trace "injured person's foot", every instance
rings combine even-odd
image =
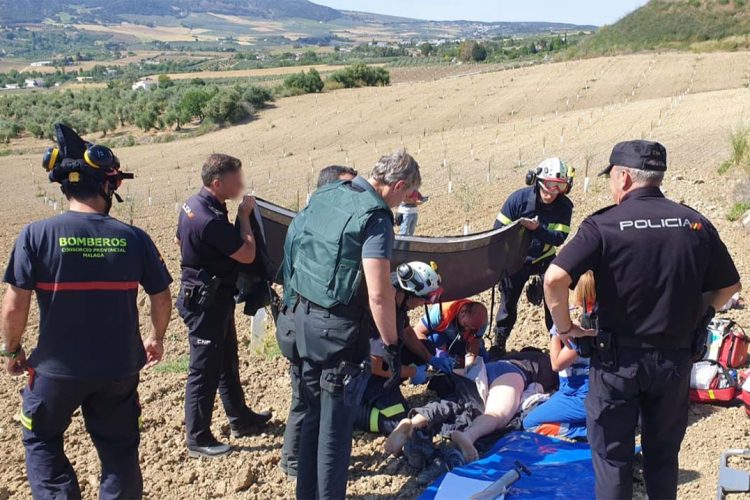
[[[466,435],[466,434],[460,431],[453,431],[450,437],[452,442],[456,445],[463,455],[467,463],[478,460],[479,456],[478,452],[471,440]]]
[[[400,421],[399,423],[393,431],[388,437],[385,444],[385,452],[397,456],[401,454],[404,446],[412,434],[412,424],[411,420],[407,418]]]

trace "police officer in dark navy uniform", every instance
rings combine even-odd
[[[301,390],[306,405],[299,451],[297,497],[303,499],[320,498],[341,500],[345,497],[354,418],[369,376],[368,357],[370,321],[374,321],[385,346],[384,358],[395,374],[386,383],[390,387],[400,383],[400,346],[396,323],[395,291],[391,283],[390,263],[394,239],[392,210],[420,186],[421,179],[416,161],[402,150],[392,155],[383,157],[376,165],[369,180],[361,177],[329,184],[314,192],[309,204],[297,217],[305,218],[300,225],[292,224],[286,238],[291,247],[285,258],[291,260],[291,275],[286,284],[298,298],[294,308],[297,351],[303,361]]]
[[[576,235],[554,261],[544,277],[546,298],[561,339],[568,344],[595,335],[590,374],[590,391],[586,400],[588,437],[591,447],[596,480],[596,497],[600,499],[631,498],[635,433],[640,414],[646,491],[649,498],[660,499],[677,498],[678,454],[688,421],[689,383],[693,358],[699,356],[705,343],[706,326],[715,311],[741,288],[738,272],[716,229],[704,216],[688,207],[666,199],[659,189],[667,167],[666,150],[660,143],[633,140],[616,145],[610,158],[610,164],[602,173],[609,176],[610,189],[616,204],[592,215],[583,222]],[[568,305],[568,290],[586,270],[592,270],[596,278],[599,331],[585,330],[571,321]]]
[[[109,148],[86,143],[68,127],[56,125],[58,147],[49,149],[43,162],[51,181],[59,183],[70,204],[66,213],[27,225],[18,237],[3,280],[9,285],[4,297],[0,323],[8,372],[16,376],[28,370],[29,382],[23,390],[23,404],[19,416],[23,431],[27,473],[33,498],[82,498],[74,469],[64,452],[64,434],[79,407],[101,462],[100,499],[142,498],[143,486],[138,450],[140,441],[138,387],[140,369],[159,363],[163,354],[163,339],[171,314],[170,276],[158,251],[147,233],[108,216],[115,190],[128,175],[120,172],[118,159]],[[34,291],[40,310],[38,343],[27,361],[21,343]],[[150,335],[141,340],[137,302],[139,284],[150,297]]]
[[[254,197],[245,196],[238,208],[239,231],[229,222],[226,200],[240,198],[244,190],[240,160],[224,154],[211,154],[202,167],[203,189],[185,203],[179,216],[177,236],[181,249],[182,283],[177,308],[189,330],[190,362],[186,391],[185,414],[188,450],[191,457],[214,457],[227,454],[232,450],[229,445],[221,443],[213,436],[210,427],[217,388],[230,423],[232,437],[241,437],[256,432],[259,425],[267,422],[271,417],[270,413],[254,413],[246,404],[239,374],[238,344],[234,318],[236,285],[240,264],[250,264],[255,260],[256,248],[250,221],[255,204]]]
[[[276,338],[283,356],[289,360],[290,364],[289,371],[292,389],[290,408],[286,424],[279,466],[289,479],[296,479],[300,440],[305,412],[304,401],[300,392],[302,362],[296,347],[293,308],[296,302],[296,297],[290,287],[285,287],[276,322]],[[357,171],[349,167],[332,165],[322,169],[319,174],[317,188],[338,180],[353,180],[357,175]],[[285,253],[287,257],[279,271],[282,284],[291,277],[291,240],[286,240],[285,245]],[[300,216],[293,219],[290,230],[295,234],[299,234],[304,217]]]
[[[506,201],[498,214],[494,226],[494,230],[519,221],[531,234],[527,256],[522,267],[512,275],[504,277],[500,283],[501,298],[497,313],[492,347],[489,352],[491,359],[498,359],[506,355],[506,345],[517,320],[517,305],[527,281],[531,290],[536,290],[541,303],[542,287],[541,278],[556,255],[557,249],[567,238],[570,232],[573,204],[567,196],[572,187],[573,171],[567,164],[558,158],[550,158],[545,160],[535,169],[527,173],[526,182],[529,186],[513,193]],[[546,305],[544,303],[545,322],[548,329],[552,328],[552,320]],[[528,293],[532,298],[536,293]]]

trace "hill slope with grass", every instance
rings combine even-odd
[[[706,50],[727,49],[750,47],[750,3],[746,0],[653,0],[612,25],[602,27],[597,33],[578,47],[577,52],[581,55],[596,55],[622,53],[665,48]]]

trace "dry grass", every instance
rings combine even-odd
[[[750,53],[722,53],[699,56],[673,53],[586,60],[477,75],[433,80],[426,69],[422,83],[404,83],[385,88],[368,88],[283,99],[253,122],[184,141],[119,149],[116,154],[137,177],[120,190],[140,201],[135,222],[151,232],[173,274],[179,274],[178,251],[172,243],[176,216],[173,208],[198,188],[200,162],[211,152],[225,152],[243,159],[249,186],[260,196],[291,207],[304,196],[318,169],[332,163],[351,164],[365,174],[380,155],[406,145],[422,165],[425,193],[432,198],[421,212],[419,233],[433,235],[458,234],[463,227],[466,192],[446,192],[449,168],[455,187],[469,186],[473,231],[489,227],[504,199],[523,184],[524,165],[534,165],[546,156],[557,155],[578,168],[579,181],[571,196],[575,204],[574,227],[590,212],[611,203],[605,182],[594,178],[589,195],[582,193],[584,167],[588,156],[592,172],[604,164],[615,141],[644,137],[659,140],[669,148],[670,162],[665,188],[667,195],[697,208],[714,221],[732,253],[746,282],[750,276],[750,254],[743,229],[725,219],[735,178],[720,178],[717,169],[720,160],[729,156],[728,131],[750,113],[746,76]],[[145,436],[145,477],[152,495],[168,498],[212,496],[216,485],[231,480],[238,467],[277,456],[280,432],[268,436],[271,446],[237,454],[221,463],[203,464],[194,485],[165,470],[200,466],[181,462],[185,457],[173,451],[181,446],[179,379],[163,382],[147,372],[142,397],[151,406],[150,417],[160,427]],[[680,498],[707,499],[715,491],[718,457],[724,448],[747,446],[747,422],[741,409],[694,407],[682,452]],[[60,200],[57,188],[46,183],[37,155],[0,157],[0,261],[5,261],[21,225],[52,213],[43,196]],[[357,475],[349,484],[350,495],[416,495],[418,490],[408,489],[406,472],[389,468],[377,452],[383,443],[369,437],[355,441]],[[253,394],[282,414],[288,406],[281,365],[268,377],[258,375],[250,362],[242,369]],[[8,466],[0,478],[11,496],[28,497],[16,432],[0,444],[0,452],[8,456]],[[523,304],[513,346],[546,344],[540,312]],[[271,462],[259,474],[258,488],[242,498],[293,495]],[[19,384],[2,382],[0,396],[15,402],[0,413],[0,426],[10,430]],[[185,354],[184,328],[178,319],[169,329],[171,360]],[[96,459],[85,441],[70,449],[79,466],[96,471]],[[730,313],[741,324],[750,325],[750,312],[746,309]],[[114,213],[127,220],[128,206],[118,206]],[[491,182],[486,181],[488,161],[491,166]],[[152,449],[153,440],[163,443],[163,448]],[[169,419],[158,412],[169,407]],[[146,204],[150,192],[153,206]]]

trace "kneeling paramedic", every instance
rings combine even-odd
[[[379,159],[369,179],[358,177],[351,181],[333,182],[316,191],[300,215],[305,218],[300,227],[287,233],[287,241],[291,241],[291,275],[287,284],[299,298],[294,310],[297,349],[303,361],[302,392],[306,407],[301,436],[296,496],[303,499],[314,498],[340,499],[345,497],[354,417],[369,376],[368,357],[370,320],[374,322],[385,344],[385,358],[396,374],[387,383],[389,387],[400,383],[400,346],[396,326],[395,294],[390,278],[390,262],[394,240],[392,210],[421,185],[419,166],[413,158],[402,150]]]
[[[450,358],[433,356],[435,350],[427,347],[414,333],[411,329],[406,328],[409,323],[408,311],[438,301],[442,293],[441,278],[433,265],[416,261],[400,265],[392,275],[392,280],[396,293],[397,324],[400,330],[404,346],[401,355],[401,379],[411,379],[412,384],[419,385],[427,383],[429,378],[428,367],[446,374],[452,373],[453,362]],[[387,435],[391,433],[400,420],[406,416],[409,406],[400,389],[400,385],[395,385],[389,389],[385,387],[385,382],[391,378],[390,366],[384,361],[385,347],[377,330],[372,327],[370,345],[371,376],[364,392],[363,399],[357,410],[355,428],[362,431]]]
[[[589,392],[586,401],[588,439],[592,449],[597,499],[632,498],[635,432],[640,416],[644,479],[648,498],[673,499],[677,496],[678,454],[688,421],[689,386],[693,355],[703,355],[696,346],[705,346],[706,327],[716,308],[721,307],[740,288],[738,272],[716,229],[704,216],[688,207],[666,199],[660,188],[667,166],[666,150],[662,144],[640,140],[616,144],[610,158],[610,165],[601,173],[609,176],[610,191],[616,204],[593,214],[582,223],[577,234],[554,261],[545,277],[545,293],[560,339],[566,344],[570,338],[596,335],[590,370]],[[597,295],[599,331],[585,330],[571,321],[568,303],[568,289],[588,270],[593,270]]]
[[[527,257],[522,268],[511,276],[507,276],[500,281],[501,301],[497,312],[493,343],[490,352],[491,358],[498,359],[506,354],[507,341],[517,320],[517,306],[525,285],[531,277],[535,277],[530,283],[529,298],[537,304],[542,301],[541,279],[556,254],[557,247],[563,244],[570,232],[573,204],[567,195],[571,191],[573,180],[573,170],[558,158],[551,158],[544,161],[534,170],[528,172],[526,178],[527,187],[514,192],[506,201],[496,219],[494,228],[498,229],[518,221],[531,233],[531,237]],[[548,330],[552,328],[552,321],[546,304],[544,304],[546,326]]]
[[[215,457],[231,453],[231,446],[217,441],[210,429],[217,388],[229,420],[232,437],[237,438],[252,434],[271,417],[270,413],[255,413],[247,406],[239,374],[238,344],[235,323],[235,296],[239,264],[250,264],[255,260],[256,248],[250,221],[255,205],[255,199],[246,195],[238,207],[239,233],[228,219],[227,200],[241,197],[244,187],[240,160],[224,154],[211,154],[201,169],[204,187],[184,204],[179,216],[177,237],[181,250],[182,283],[177,308],[189,331],[190,358],[185,401],[185,418],[188,450],[191,457]]]
[[[0,321],[8,372],[17,376],[27,369],[30,381],[23,391],[23,405],[19,415],[26,454],[27,474],[33,498],[82,498],[74,469],[64,452],[64,434],[79,407],[101,462],[100,499],[142,498],[143,486],[139,463],[140,409],[137,390],[141,368],[159,363],[163,354],[163,339],[171,313],[170,276],[151,238],[143,231],[108,216],[114,194],[122,180],[133,176],[119,172],[119,161],[109,148],[87,143],[65,125],[55,125],[58,146],[48,150],[43,162],[51,181],[59,183],[70,204],[69,212],[25,226],[16,242],[4,279],[7,284]],[[40,313],[38,341],[27,362],[21,342],[27,322],[32,292],[36,292]],[[137,300],[139,283],[150,297],[150,336],[141,341]]]

